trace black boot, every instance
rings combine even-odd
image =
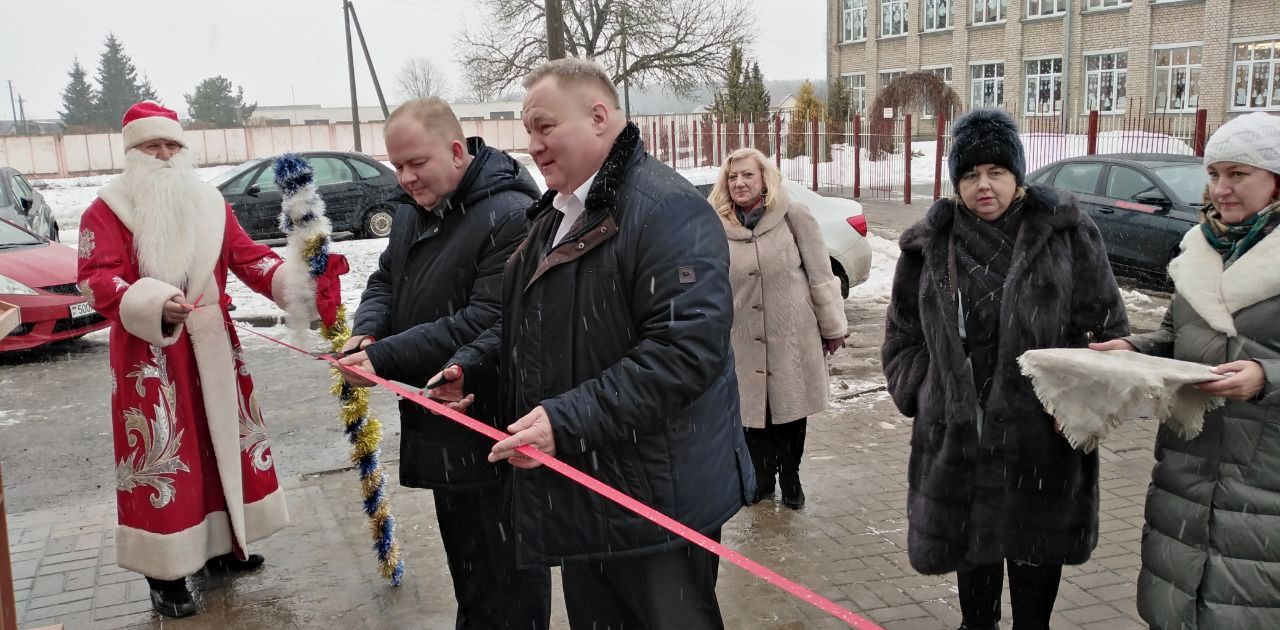
[[[230,553],[212,558],[206,562],[206,568],[211,571],[234,572],[245,572],[254,570],[260,567],[264,562],[264,556],[257,554],[251,554],[246,559],[242,560],[236,557],[234,553]]]
[[[749,452],[755,472],[757,486],[756,491],[750,503],[754,504],[766,499],[771,499],[775,493],[775,476],[777,471],[775,451],[771,435],[768,429],[760,429],[746,428],[744,430]]]
[[[187,617],[198,613],[198,606],[187,587],[185,578],[177,580],[159,580],[148,577],[147,580],[150,587],[150,597],[154,610],[161,615],[174,618]]]
[[[778,445],[778,477],[781,488],[783,505],[789,508],[798,510],[805,505],[805,497],[799,475],[799,467],[802,459],[807,425],[807,419],[803,418],[773,427]]]

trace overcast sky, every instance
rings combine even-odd
[[[107,32],[114,32],[141,73],[149,77],[164,103],[186,115],[184,97],[200,79],[219,74],[244,87],[246,99],[264,105],[316,103],[334,107],[349,103],[341,0],[223,0],[194,3],[150,0],[115,2],[87,0],[26,0],[20,11],[6,9],[8,27],[0,38],[0,82],[12,80],[14,91],[25,97],[27,118],[56,118],[72,61],[77,56],[93,78]],[[453,61],[456,35],[467,25],[476,25],[483,19],[474,2],[463,0],[356,0],[357,12],[388,100],[397,100],[394,77],[406,58],[428,56],[445,70],[456,92],[461,86],[460,72]],[[824,0],[749,0],[755,9],[760,34],[751,47],[768,79],[819,78],[824,74]],[[376,98],[357,46],[356,50],[361,104],[376,104]],[[0,119],[11,119],[8,83],[0,83]]]

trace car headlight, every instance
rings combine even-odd
[[[0,295],[8,294],[9,295],[37,295],[37,292],[30,287],[6,276],[0,274]]]

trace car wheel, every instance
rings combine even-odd
[[[363,229],[365,236],[369,238],[385,238],[390,236],[393,219],[393,215],[389,209],[382,207],[375,207],[367,212],[364,218]]]
[[[850,285],[847,273],[846,273],[841,265],[833,258],[831,260],[832,273],[840,280],[840,290],[843,299],[848,299],[850,291]]]

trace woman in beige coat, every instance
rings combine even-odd
[[[747,441],[757,476],[756,502],[773,495],[776,475],[785,505],[799,510],[805,499],[798,473],[803,451],[807,417],[826,409],[828,401],[828,374],[824,356],[842,347],[848,330],[838,278],[834,277],[819,227],[808,208],[786,196],[780,172],[757,150],[748,148],[735,151],[727,157],[710,198],[724,224],[730,248],[730,275],[734,293],[734,322],[731,335],[739,384],[742,416]]]

